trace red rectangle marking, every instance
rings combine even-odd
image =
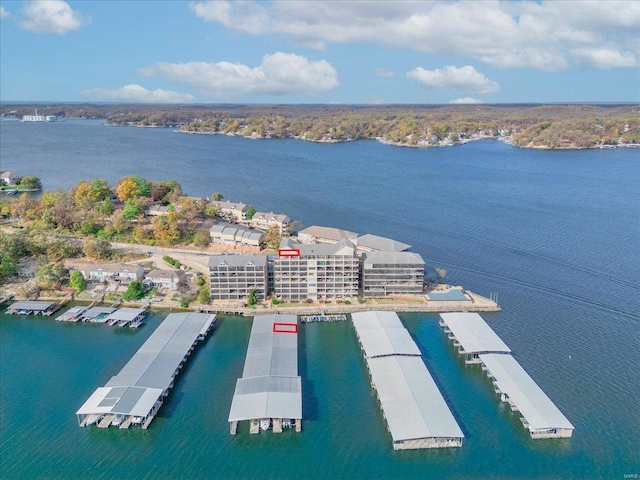
[[[278,251],[278,255],[282,257],[299,257],[300,255],[300,250],[298,249],[279,249]]]
[[[273,332],[276,333],[297,333],[298,331],[298,325],[294,323],[277,323],[277,322],[273,324]]]

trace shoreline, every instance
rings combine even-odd
[[[313,143],[328,144],[349,143],[359,141],[376,141],[383,144],[396,147],[415,148],[431,148],[454,147],[477,141],[492,140],[500,141],[506,145],[521,149],[548,150],[583,150],[627,148],[640,148],[640,144],[623,144],[619,143],[614,145],[596,145],[588,147],[567,146],[559,147],[550,147],[543,145],[525,145],[521,146],[514,144],[510,137],[500,136],[484,136],[465,139],[461,141],[451,142],[442,142],[435,144],[424,143],[412,144],[391,141],[381,137],[371,138],[345,139],[338,139],[332,138],[328,139],[314,140],[299,136],[279,137],[276,138],[253,135],[243,135],[239,133],[231,132],[227,133],[221,132],[208,132],[186,131],[181,128],[175,131],[179,133],[193,135],[222,135],[232,137],[239,137],[251,140],[261,140],[288,139],[301,140]],[[116,126],[147,128],[177,128],[174,126],[148,126],[126,125],[113,125]]]

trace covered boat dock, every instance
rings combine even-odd
[[[60,315],[56,318],[57,321],[76,322],[80,320],[81,316],[89,309],[85,306],[77,306],[71,308],[64,313]]]
[[[104,320],[110,325],[116,325],[120,327],[123,327],[129,324],[131,326],[139,326],[143,319],[146,313],[144,308],[133,308],[123,307],[108,315]]]
[[[440,326],[444,327],[444,331],[457,349],[459,354],[465,357],[465,363],[470,364],[477,364],[481,363],[478,355],[489,353],[512,353],[509,348],[491,328],[478,313],[458,312],[453,312],[440,314]]]
[[[533,439],[552,438],[567,438],[572,436],[574,427],[523,368],[511,355],[493,354],[482,354],[480,359],[487,374],[492,381],[496,392],[501,396],[501,400],[509,405],[512,411],[519,411],[522,415],[521,421]]]
[[[81,321],[88,321],[94,323],[104,323],[109,315],[116,311],[116,308],[110,307],[91,307],[81,315]]]
[[[238,421],[250,421],[250,434],[258,434],[260,429],[265,430],[272,428],[274,433],[281,433],[282,429],[295,426],[296,432],[300,432],[302,415],[302,395],[301,378],[298,374],[297,315],[262,315],[254,317],[242,378],[237,380],[236,386],[228,419],[232,435],[236,433]]]
[[[32,315],[51,315],[55,310],[56,305],[52,302],[40,301],[17,301],[7,308],[7,314]]]
[[[204,339],[215,321],[215,315],[199,313],[171,313],[165,319],[118,374],[110,379],[105,386],[97,389],[76,413],[81,427],[96,423],[101,429],[115,424],[121,428],[127,428],[132,424],[141,424],[144,430],[148,427],[174,384],[174,379],[199,341]]]
[[[420,350],[415,343],[395,312],[372,311],[352,314],[353,323],[371,376],[371,384],[376,392],[393,441],[394,450],[433,448],[461,447],[464,435],[444,399],[422,359]]]

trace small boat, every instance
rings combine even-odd
[[[123,421],[125,417],[124,415],[116,415],[112,422],[112,425],[116,426],[120,425]]]
[[[264,418],[260,420],[260,428],[264,431],[268,430],[270,426],[271,422],[271,419],[267,418]]]
[[[102,417],[102,415],[100,414],[91,414],[87,419],[85,423],[87,426],[95,423],[99,421]]]

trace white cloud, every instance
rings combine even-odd
[[[606,1],[572,0],[501,2],[495,0],[454,2],[376,1],[345,1],[315,0],[311,2],[204,1],[190,3],[189,8],[204,21],[218,23],[230,29],[254,35],[281,34],[290,36],[300,44],[323,50],[329,43],[371,43],[416,50],[428,53],[466,55],[493,66],[503,68],[529,68],[551,71],[586,65],[602,68],[613,68],[617,66],[638,66],[640,56],[640,43],[636,40],[640,24],[640,6],[637,0]],[[607,54],[603,59],[599,53],[605,44],[610,52],[617,52],[624,61],[611,61],[613,55]]]
[[[461,97],[463,98],[458,98],[454,99],[449,102],[451,104],[480,104],[484,103],[481,100],[470,97]]]
[[[383,78],[389,78],[394,77],[396,76],[396,72],[392,70],[384,69],[386,68],[376,68],[375,71],[376,76]]]
[[[418,67],[408,72],[407,77],[417,80],[423,88],[430,90],[448,90],[462,93],[479,94],[489,94],[499,92],[500,86],[495,82],[490,80],[483,74],[479,72],[472,66],[464,66],[459,68],[451,66],[446,66],[441,69],[429,70]]]
[[[71,31],[77,30],[81,27],[90,23],[91,19],[74,10],[63,0],[34,1],[26,2],[22,10],[23,20],[18,24],[24,29],[36,33],[53,33],[61,35]]]
[[[86,90],[79,92],[81,96],[88,99],[98,101],[118,101],[140,103],[192,103],[195,99],[194,95],[158,89],[152,91],[136,84],[130,84],[121,88],[113,89],[102,89],[98,88]]]
[[[9,17],[11,16],[10,12],[0,5],[0,19],[4,19]]]
[[[139,69],[137,73],[146,76],[161,76],[170,80],[191,85],[204,95],[215,98],[222,98],[261,94],[282,95],[310,95],[335,88],[338,84],[338,74],[334,67],[324,60],[310,61],[305,57],[287,53],[277,52],[263,57],[261,65],[253,68],[243,64],[224,62],[212,63],[200,62],[178,63],[158,63]]]

